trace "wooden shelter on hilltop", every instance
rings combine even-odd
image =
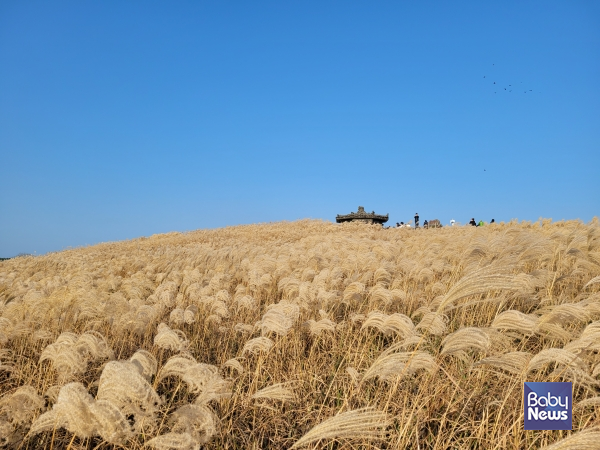
[[[383,215],[379,215],[374,212],[369,213],[365,211],[363,206],[359,206],[357,212],[353,212],[349,214],[343,215],[336,215],[336,223],[351,222],[360,222],[372,224],[376,223],[382,225],[389,220],[389,214]]]

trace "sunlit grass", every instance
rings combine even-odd
[[[540,448],[568,438],[561,447],[597,445],[600,407],[600,224],[548,221],[420,230],[310,221],[244,226],[161,235],[124,242],[104,244],[36,257],[23,257],[0,262],[0,439],[10,448],[129,448],[136,449],[255,448]],[[573,432],[523,430],[523,381],[572,381],[574,387]]]

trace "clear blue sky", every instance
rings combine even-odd
[[[410,220],[416,211],[424,219],[486,220],[589,219],[600,214],[600,1],[459,2],[398,1],[156,2],[143,1],[61,2],[4,1],[0,3],[0,256],[46,251],[173,231],[305,218],[335,219],[335,214],[355,211],[358,205],[390,216],[390,223]]]

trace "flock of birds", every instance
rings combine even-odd
[[[507,87],[503,87],[503,90],[508,92],[509,93],[513,92],[513,89],[509,89],[513,87],[510,83]],[[527,90],[526,88],[524,91],[524,94],[527,94],[529,92],[533,92],[533,90],[531,89]],[[499,87],[496,82],[497,81],[493,81],[493,85],[496,87]],[[483,78],[486,79],[486,75],[484,75]],[[494,91],[494,94],[497,94],[497,91]],[[495,66],[495,64],[492,64],[492,66]],[[519,83],[522,84],[522,82]]]

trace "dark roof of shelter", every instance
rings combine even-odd
[[[369,213],[365,211],[363,206],[359,206],[357,212],[353,212],[349,214],[336,216],[336,221],[337,223],[355,220],[372,220],[376,222],[382,223],[387,222],[389,218],[389,214],[383,215],[379,215],[374,212]]]

